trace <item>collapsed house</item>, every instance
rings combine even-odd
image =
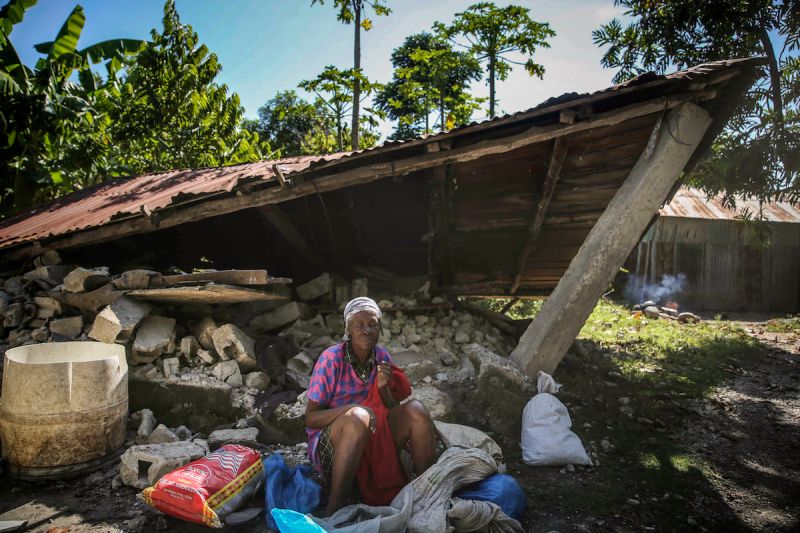
[[[209,261],[216,268],[263,268],[302,283],[324,272],[377,279],[386,273],[427,278],[432,294],[521,297],[551,296],[512,354],[531,376],[539,369],[553,371],[601,294],[662,205],[674,193],[679,174],[700,159],[756,77],[761,58],[713,62],[665,76],[648,74],[590,95],[566,94],[526,111],[404,142],[388,142],[374,149],[316,157],[307,156],[210,169],[185,169],[115,180],[56,200],[0,224],[0,255],[8,266],[56,249],[75,264],[106,265],[117,271],[143,265],[159,270],[174,266],[190,270]]]

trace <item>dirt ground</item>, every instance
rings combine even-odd
[[[636,357],[588,343],[582,353],[568,355],[555,377],[567,385],[560,395],[573,417],[573,428],[599,460],[594,467],[533,468],[521,462],[518,443],[499,440],[507,457],[508,472],[516,477],[527,494],[530,503],[522,526],[529,532],[609,531],[800,531],[800,354],[800,336],[797,332],[771,333],[760,323],[741,321],[740,325],[756,342],[748,349],[759,354],[750,358],[741,347],[723,363],[724,377],[708,394],[698,398],[669,386],[644,389],[617,371],[619,358]],[[161,516],[136,500],[137,491],[128,487],[112,490],[115,466],[83,478],[59,483],[23,483],[0,479],[0,520],[28,519],[28,531],[58,533],[141,531],[197,532],[206,529]],[[262,518],[246,528],[250,531],[266,531]]]

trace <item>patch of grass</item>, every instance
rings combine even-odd
[[[766,322],[765,329],[766,331],[776,333],[800,333],[800,315],[796,315],[780,319],[772,319]]]

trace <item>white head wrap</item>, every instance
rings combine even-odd
[[[382,313],[378,305],[373,299],[366,297],[357,297],[350,301],[345,307],[343,315],[345,327],[344,340],[349,340],[349,320],[356,314],[363,311],[369,311],[375,314],[378,320],[380,321],[382,317]]]

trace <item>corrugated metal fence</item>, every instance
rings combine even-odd
[[[800,311],[800,223],[758,223],[730,220],[693,219],[662,216],[655,222],[634,251],[628,264],[630,272],[629,283],[633,283],[633,294],[640,295],[645,284],[660,284],[665,275],[678,276],[682,273],[686,278],[682,290],[671,297],[687,310],[765,311],[793,313]]]

